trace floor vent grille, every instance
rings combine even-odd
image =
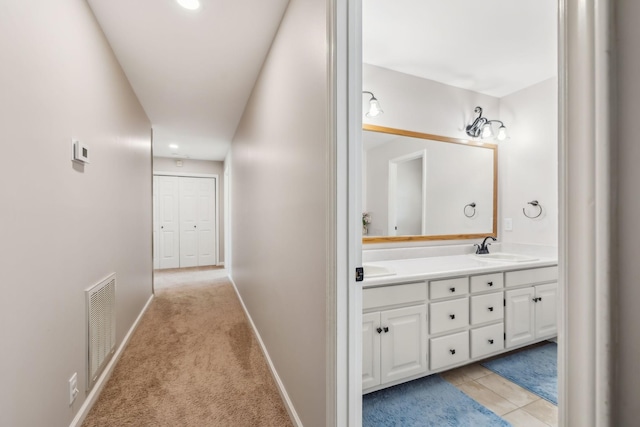
[[[113,355],[115,350],[115,321],[116,319],[115,304],[116,278],[115,273],[86,291],[88,330],[88,365],[87,388],[89,391],[93,386],[97,379]]]

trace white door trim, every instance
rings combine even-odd
[[[328,177],[327,202],[330,209],[328,218],[327,265],[327,361],[326,425],[341,427],[357,427],[362,425],[362,362],[361,358],[362,324],[362,286],[355,281],[355,268],[361,266],[362,249],[361,202],[362,121],[361,114],[361,0],[350,1],[328,0],[327,5],[327,60],[328,112],[327,117]]]
[[[189,177],[212,178],[216,178],[220,175],[216,174],[193,173],[179,172],[171,172],[155,171],[154,170],[153,175],[162,176],[168,176]]]
[[[612,156],[611,104],[612,48],[614,33],[613,0],[559,0],[559,98],[560,102],[559,133],[559,256],[560,276],[559,301],[563,309],[559,321],[559,426],[613,426],[613,373],[612,308],[613,287],[611,254],[613,246],[611,234],[613,170],[610,165]]]
[[[427,165],[427,150],[424,149],[394,158],[389,160],[388,169],[388,236],[397,236],[397,191],[398,187],[397,180],[397,174],[398,164],[417,159],[422,159],[422,174],[421,183],[422,187],[421,191],[422,197],[421,228],[421,234],[426,234],[426,211],[427,207],[426,203],[427,175],[426,171]]]
[[[216,251],[215,261],[217,266],[224,265],[220,261],[220,237],[219,239],[220,229],[219,221],[220,215],[219,178],[219,174],[188,173],[182,172],[176,172],[154,171],[152,176],[167,176],[186,177],[209,178],[215,178],[215,253]]]

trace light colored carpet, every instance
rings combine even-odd
[[[105,426],[292,426],[291,422],[259,346],[232,287],[226,279],[216,279],[205,285],[183,286],[159,291],[145,314],[101,395],[83,423],[84,427]]]

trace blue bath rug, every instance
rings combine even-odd
[[[418,427],[491,427],[512,426],[508,422],[474,400],[436,374],[375,392],[363,396],[363,412],[362,423],[363,427]]]
[[[552,403],[557,406],[557,343],[550,343],[545,345],[515,353],[493,360],[480,363],[485,367],[503,377],[526,389]]]

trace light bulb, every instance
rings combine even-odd
[[[186,9],[191,10],[196,10],[200,8],[200,1],[198,0],[176,0],[179,5]]]
[[[381,108],[377,99],[372,97],[370,101],[370,106],[369,110],[366,114],[367,117],[375,117],[383,113],[383,111]]]
[[[488,123],[484,125],[482,129],[481,138],[489,138],[493,136],[493,132],[490,123]]]
[[[502,126],[500,126],[497,136],[497,138],[499,141],[503,141],[508,138],[507,137],[506,128],[503,124]]]

